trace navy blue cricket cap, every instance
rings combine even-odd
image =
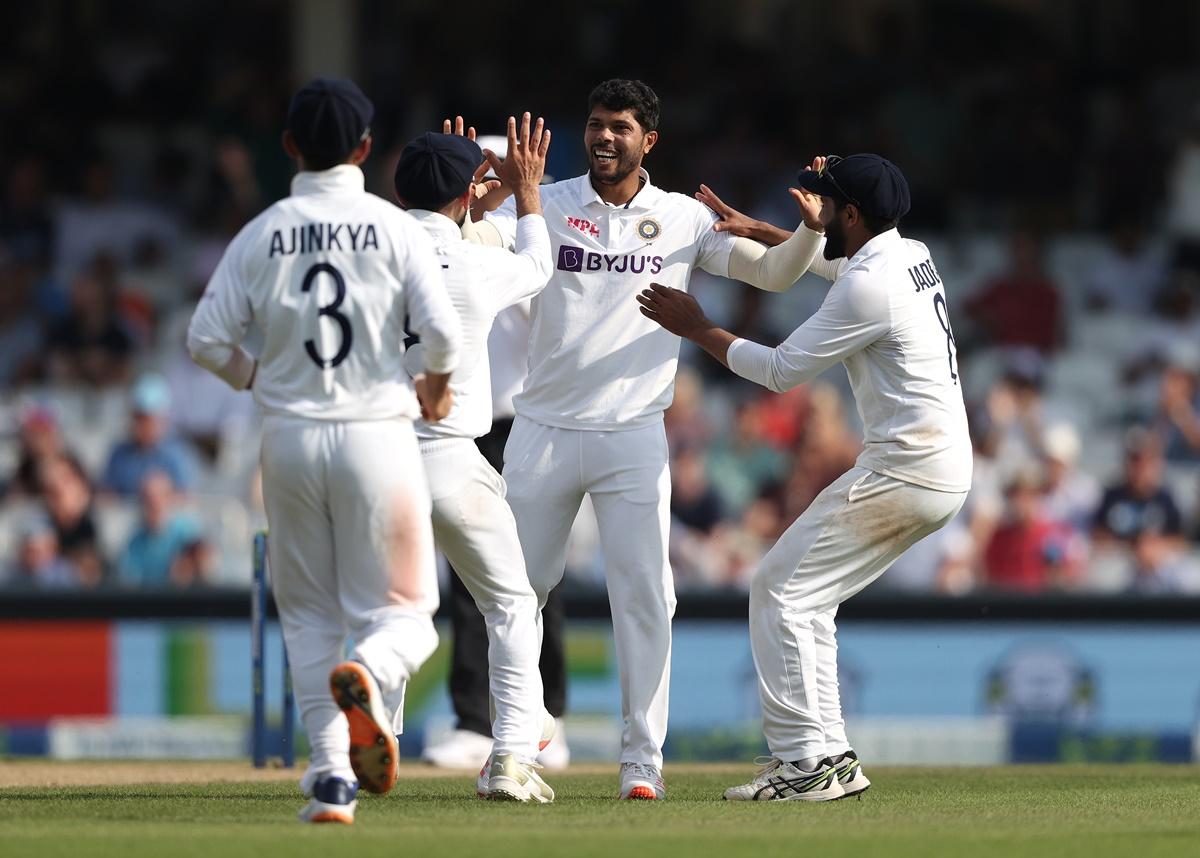
[[[329,78],[316,78],[297,91],[290,104],[287,117],[287,126],[302,153],[307,157],[328,161],[343,161],[365,137],[374,116],[374,108],[371,102],[354,82],[345,79]]]
[[[419,136],[407,144],[402,153],[395,172],[394,185],[397,196],[410,208],[436,211],[467,191],[475,172],[484,161],[482,150],[476,142],[460,135],[430,132]]]
[[[798,178],[800,188],[823,196],[831,196],[854,204],[865,213],[887,220],[897,220],[906,214],[910,207],[910,194],[908,184],[902,172],[890,161],[876,154],[863,153],[840,158],[829,156],[825,167],[820,173],[810,170],[801,171]]]

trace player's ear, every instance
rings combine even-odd
[[[658,138],[658,132],[654,130],[646,133],[644,140],[643,151],[643,155],[648,154],[657,142]]]
[[[357,146],[348,159],[348,163],[357,166],[362,164],[368,157],[372,148],[373,137],[368,134]]]
[[[281,142],[283,149],[289,158],[293,160],[299,160],[301,156],[299,149],[290,130],[285,130],[282,134]]]

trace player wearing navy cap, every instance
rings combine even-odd
[[[302,720],[310,742],[312,759],[300,785],[310,799],[300,818],[312,822],[353,822],[358,785],[372,792],[388,792],[397,777],[398,747],[383,695],[396,694],[438,645],[432,618],[438,600],[429,499],[412,420],[444,418],[451,410],[450,374],[457,364],[461,334],[433,245],[420,225],[396,206],[364,191],[362,164],[370,152],[372,104],[351,81],[318,79],[303,87],[292,99],[282,146],[299,166],[290,194],[247,224],[228,246],[191,321],[187,343],[194,359],[238,390],[250,388],[263,411],[262,485],[269,526],[273,582]],[[405,371],[405,319],[422,338],[422,375],[414,385]],[[251,321],[260,325],[266,341],[257,360],[240,346]],[[342,662],[347,632],[356,640],[351,660]]]
[[[465,242],[460,230],[474,196],[474,186],[488,166],[479,145],[464,135],[427,133],[407,144],[395,170],[395,189],[399,202],[425,229],[436,246],[447,289],[461,321],[463,338],[459,365],[450,379],[455,401],[448,417],[436,423],[418,422],[416,429],[433,501],[433,524],[436,543],[470,592],[486,621],[491,695],[495,705],[492,754],[482,773],[480,793],[494,799],[548,803],[555,792],[542,780],[534,764],[545,728],[553,729],[554,720],[543,711],[537,624],[538,602],[527,577],[514,517],[504,498],[504,482],[473,443],[491,427],[492,401],[487,340],[496,314],[534,295],[544,287],[552,270],[551,248],[538,193],[551,133],[525,113],[518,132],[515,117],[508,120],[508,156],[501,167],[505,181],[513,190],[518,220],[515,253]],[[405,361],[414,375],[422,370],[422,345],[412,346]]]
[[[819,158],[799,178],[800,188],[823,197],[824,255],[810,270],[834,281],[820,309],[774,350],[735,336],[709,322],[694,297],[656,283],[638,297],[644,314],[672,332],[695,342],[738,375],[782,393],[841,361],[846,367],[865,431],[863,451],[854,467],[823,491],[768,552],[753,576],[750,598],[750,629],[767,741],[772,757],[751,782],[725,791],[727,800],[827,800],[863,792],[870,784],[847,738],[839,697],[834,619],[839,604],[876,580],[909,546],[945,525],[962,507],[971,483],[972,455],[944,286],[925,244],[901,237],[895,226],[909,208],[909,188],[899,168],[877,155]],[[704,187],[700,195],[724,218],[721,231],[773,241],[791,237],[784,231],[750,219],[726,206]]]

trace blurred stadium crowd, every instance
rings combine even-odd
[[[817,152],[871,150],[887,154],[908,173],[916,203],[903,231],[928,243],[950,295],[960,366],[976,447],[975,490],[957,522],[911,551],[879,585],[953,595],[975,590],[1191,592],[1200,586],[1200,99],[1200,76],[1189,59],[1200,45],[1200,10],[1171,4],[849,2],[835,10],[809,3],[692,4],[695,15],[619,2],[603,16],[581,8],[572,20],[488,21],[496,45],[537,44],[536,58],[508,64],[497,51],[469,51],[453,75],[423,32],[449,32],[473,13],[432,3],[362,2],[345,6],[357,19],[362,84],[379,109],[368,183],[388,198],[391,168],[405,140],[454,110],[489,132],[513,109],[543,111],[556,134],[551,168],[559,177],[581,173],[583,101],[592,84],[615,73],[644,77],[663,98],[662,140],[648,161],[657,185],[687,193],[703,180],[733,205],[782,225],[796,221],[784,189],[798,165]],[[0,581],[8,587],[185,587],[248,582],[250,533],[264,521],[257,483],[258,420],[253,402],[192,365],[183,347],[187,319],[226,243],[243,223],[287,191],[291,167],[278,146],[283,113],[298,76],[289,26],[302,3],[102,4],[59,2],[15,9],[0,73],[0,123],[9,130],[0,146]],[[842,369],[784,396],[767,395],[686,349],[667,426],[673,457],[673,562],[680,588],[744,587],[758,558],[814,496],[855,460],[859,430]],[[701,275],[692,284],[711,316],[745,336],[776,343],[820,304],[822,285],[809,276],[783,297]],[[633,28],[642,44],[684,44],[721,61],[698,77],[696,55],[651,54],[614,67]],[[571,554],[572,579],[585,585],[598,575],[596,547],[584,515]],[[798,56],[784,32],[811,33],[818,19],[822,36]]]

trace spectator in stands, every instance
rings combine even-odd
[[[723,514],[720,498],[709,483],[704,455],[701,450],[694,448],[683,448],[674,453],[671,471],[672,484],[670,510],[674,519],[691,530],[706,535],[721,521]]]
[[[117,193],[115,170],[110,160],[102,154],[93,154],[83,163],[81,195],[63,202],[57,210],[55,261],[56,271],[65,279],[70,279],[92,264],[99,254],[108,254],[123,264],[130,260],[136,247],[147,239],[155,240],[168,249],[173,249],[178,242],[179,228],[174,216],[169,212]]]
[[[664,426],[671,451],[705,446],[709,441],[711,432],[703,406],[704,389],[700,374],[691,367],[681,364],[676,378],[674,398],[671,405],[664,413]]]
[[[1159,378],[1159,400],[1153,428],[1162,444],[1167,458],[1172,461],[1194,462],[1200,459],[1200,393],[1197,374],[1192,367],[1177,359],[1167,363]]]
[[[47,406],[36,402],[31,402],[22,408],[19,417],[19,448],[17,468],[7,488],[8,497],[37,498],[41,491],[41,469],[45,463],[68,455],[60,428],[54,412]]]
[[[755,401],[744,401],[737,406],[733,430],[730,435],[716,440],[709,451],[709,477],[725,508],[734,513],[740,513],[767,485],[783,479],[787,465],[787,458],[764,441],[757,407]]]
[[[8,571],[5,582],[11,586],[34,586],[42,588],[67,588],[76,586],[79,582],[77,571],[60,553],[53,525],[40,513],[29,517],[19,524],[16,533],[16,559]]]
[[[710,544],[710,552],[720,567],[714,582],[727,586],[748,587],[753,572],[765,554],[790,522],[782,520],[778,486],[769,486],[743,510],[736,522],[724,523],[718,527]]]
[[[786,481],[783,516],[789,522],[799,516],[811,503],[821,491],[853,466],[860,449],[846,422],[841,395],[830,385],[818,381],[810,384],[808,394],[808,416],[795,448],[790,471]]]
[[[40,480],[44,504],[54,529],[60,553],[76,570],[79,583],[85,586],[96,586],[103,582],[105,570],[92,510],[92,493],[88,480],[79,464],[68,457],[60,456],[44,462],[40,469]]]
[[[131,434],[129,439],[118,444],[112,452],[103,479],[104,489],[124,497],[134,497],[140,491],[143,480],[151,471],[162,470],[169,476],[173,485],[180,491],[190,491],[195,480],[196,462],[195,455],[187,445],[169,434],[168,415],[170,404],[170,394],[167,382],[158,374],[147,374],[139,378],[131,391]]]
[[[1037,464],[1041,458],[1041,445],[1044,434],[1043,415],[1043,389],[1045,381],[1045,360],[1033,349],[1018,349],[1006,355],[1003,376],[988,391],[985,403],[986,419],[983,424],[988,435],[985,443],[998,467],[1002,484],[1016,471],[1026,466]]]
[[[1135,592],[1150,595],[1174,593],[1195,593],[1200,590],[1200,572],[1194,559],[1189,556],[1179,540],[1151,530],[1141,532],[1135,537],[1132,550],[1133,560],[1132,579],[1129,588]]]
[[[63,384],[84,384],[92,386],[108,386],[124,383],[128,378],[135,342],[129,328],[121,318],[114,281],[102,279],[92,270],[77,275],[72,284],[70,306],[66,315],[51,329],[48,340],[47,375],[52,382]]]
[[[28,262],[5,256],[0,247],[0,390],[15,386],[32,378],[39,363],[43,340],[41,320],[37,314],[34,298],[35,267]]]
[[[1043,461],[1046,479],[1043,502],[1044,510],[1050,518],[1068,525],[1083,538],[1091,529],[1093,516],[1101,496],[1100,487],[1094,478],[1076,467],[1082,444],[1078,433],[1070,423],[1055,423],[1046,429],[1042,440]]]
[[[1044,354],[1054,351],[1065,338],[1065,319],[1058,288],[1043,267],[1041,246],[1033,233],[1019,232],[1012,237],[1010,269],[990,281],[966,302],[965,310],[989,345],[1005,347],[1031,347]]]
[[[1123,480],[1106,490],[1094,518],[1093,537],[1098,543],[1106,545],[1121,544],[1132,547],[1140,535],[1147,532],[1158,534],[1177,543],[1182,543],[1183,521],[1178,505],[1163,483],[1164,460],[1160,442],[1151,432],[1137,427],[1127,437]]]
[[[985,584],[990,588],[1032,593],[1072,586],[1079,578],[1085,558],[1085,549],[1080,539],[1068,525],[1054,520],[1047,515],[1043,505],[1044,476],[1037,466],[1026,466],[1017,472],[1005,487],[1006,507],[1005,517],[993,535],[984,553]]]
[[[1149,315],[1157,295],[1166,283],[1167,272],[1165,256],[1161,249],[1148,243],[1142,221],[1134,217],[1123,217],[1114,223],[1108,234],[1105,246],[1095,257],[1085,277],[1084,284],[1089,309],[1096,311],[1124,313],[1143,317]]]
[[[178,496],[171,478],[165,471],[152,470],[145,475],[140,485],[139,498],[141,514],[139,523],[119,560],[119,578],[122,584],[152,587],[169,586],[186,587],[204,583],[211,559],[211,551],[204,539],[198,520],[179,508]]]

